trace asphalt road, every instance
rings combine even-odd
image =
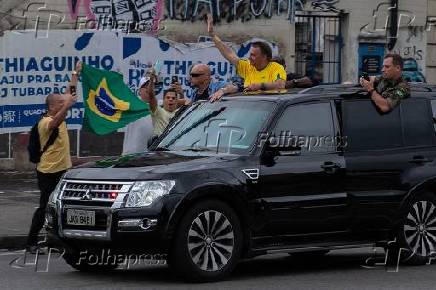
[[[71,268],[61,259],[55,255],[50,258],[51,262],[47,263],[47,255],[39,257],[37,269],[35,265],[34,256],[26,257],[26,265],[22,252],[0,252],[0,289],[133,289],[275,289],[348,289],[436,289],[436,264],[416,267],[408,266],[400,266],[397,273],[394,267],[379,266],[374,268],[366,268],[362,266],[370,255],[372,249],[361,249],[359,250],[345,250],[332,252],[321,259],[300,261],[285,254],[279,254],[259,257],[255,259],[241,262],[232,276],[225,281],[205,284],[188,284],[172,276],[170,270],[164,265],[135,266],[129,269],[120,269],[103,273],[82,273]]]

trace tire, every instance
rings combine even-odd
[[[89,253],[79,252],[65,252],[63,257],[67,264],[68,264],[75,269],[84,272],[99,272],[104,271],[113,270],[118,267],[119,261],[116,261],[116,256],[112,256],[104,255],[104,261],[101,261],[101,255]]]
[[[405,204],[400,214],[400,221],[397,230],[397,236],[400,258],[402,262],[412,265],[422,265],[428,263],[436,253],[436,198],[434,194],[427,192],[423,192],[410,201]]]
[[[217,200],[210,200],[197,203],[184,215],[175,234],[169,257],[169,265],[176,274],[189,281],[196,282],[207,282],[221,280],[232,272],[238,261],[241,255],[243,240],[241,225],[239,219],[235,213],[229,206],[222,202]]]

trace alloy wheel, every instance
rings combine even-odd
[[[229,220],[224,214],[214,210],[208,210],[199,214],[193,221],[190,226],[188,233],[188,250],[193,263],[199,268],[204,271],[218,271],[227,265],[234,251],[235,239],[234,230]]]
[[[415,202],[411,208],[406,218],[403,228],[405,239],[411,251],[416,254],[425,257],[435,254],[436,238],[436,207],[431,201],[421,201]]]

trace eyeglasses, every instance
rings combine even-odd
[[[190,73],[190,76],[193,77],[198,77],[203,75],[203,73]]]

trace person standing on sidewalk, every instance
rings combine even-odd
[[[59,94],[49,94],[46,98],[47,113],[43,117],[38,124],[38,129],[40,140],[42,146],[47,143],[50,136],[55,129],[58,129],[58,135],[52,145],[50,145],[42,155],[40,161],[36,166],[37,181],[40,192],[40,203],[33,216],[32,221],[27,240],[27,245],[26,250],[35,254],[38,250],[38,233],[43,227],[45,216],[45,212],[49,197],[51,193],[55,188],[64,173],[72,166],[70,152],[69,137],[65,120],[69,108],[73,106],[77,99],[74,89],[77,83],[78,75],[82,65],[79,62],[76,66],[76,71],[73,71],[71,82],[68,88],[68,93],[63,95]]]

